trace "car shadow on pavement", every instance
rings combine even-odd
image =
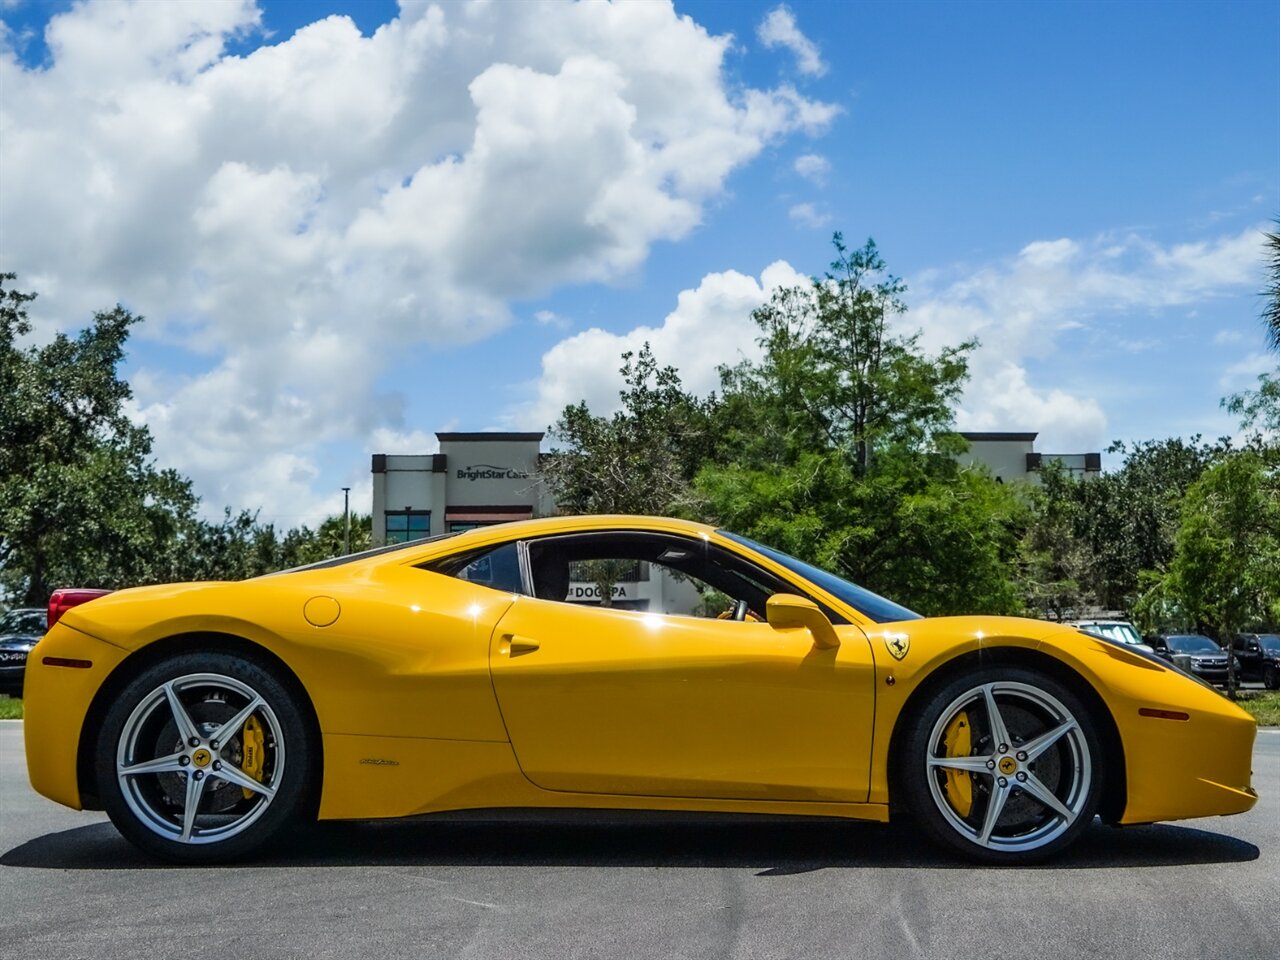
[[[944,854],[906,824],[878,824],[804,820],[649,819],[600,822],[557,821],[425,820],[326,823],[295,831],[260,857],[237,865],[241,867],[424,866],[754,868],[759,876],[785,876],[826,869],[877,868],[983,869]],[[1115,829],[1095,823],[1070,850],[1039,869],[1081,869],[1247,862],[1259,858],[1259,847],[1231,836],[1190,827],[1163,824]],[[0,855],[2,866],[84,870],[179,868],[141,854],[106,822],[37,837]]]

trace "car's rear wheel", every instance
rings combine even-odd
[[[181,654],[152,666],[130,681],[107,712],[97,745],[97,776],[104,806],[120,832],[139,847],[158,856],[186,862],[216,862],[241,857],[256,850],[307,809],[315,753],[312,736],[292,693],[269,669],[251,660],[230,653]]]
[[[1274,665],[1268,665],[1263,672],[1263,682],[1266,689],[1271,690],[1280,689],[1280,668]]]
[[[934,838],[971,859],[988,863],[1027,863],[1041,860],[1069,845],[1092,820],[1100,801],[1102,781],[1102,747],[1088,710],[1069,688],[1039,671],[1010,667],[970,671],[943,685],[913,719],[905,745],[901,781],[914,816]]]

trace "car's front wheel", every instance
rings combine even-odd
[[[1265,669],[1263,673],[1263,682],[1266,689],[1271,690],[1275,690],[1280,689],[1280,668],[1273,664],[1269,664]]]
[[[313,738],[293,694],[270,670],[255,661],[227,652],[181,654],[148,667],[127,685],[106,713],[96,752],[97,776],[104,807],[122,835],[154,855],[186,862],[217,862],[241,857],[257,849],[307,809],[315,754]]]
[[[1070,844],[1091,821],[1098,807],[1102,783],[1102,748],[1090,713],[1073,692],[1047,674],[1022,668],[1000,667],[975,670],[956,677],[937,690],[913,720],[905,744],[901,782],[914,816],[934,838],[971,859],[988,863],[1026,863],[1039,861]]]

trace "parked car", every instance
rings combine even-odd
[[[1189,658],[1188,666],[1192,673],[1211,683],[1226,683],[1228,675],[1228,653],[1210,638],[1200,634],[1179,634],[1175,635],[1159,635],[1151,638],[1151,644],[1157,656],[1172,660],[1179,655],[1185,655]],[[1236,664],[1238,677],[1240,662],[1237,657]]]
[[[1087,619],[1070,621],[1069,624],[1084,632],[1102,636],[1128,645],[1147,653],[1154,653],[1153,648],[1145,642],[1143,637],[1133,624],[1126,621],[1114,620]]]
[[[33,654],[25,699],[28,773],[37,792],[74,808],[104,808],[124,835],[147,852],[190,863],[247,856],[293,820],[404,817],[471,808],[590,808],[817,815],[885,821],[907,809],[934,840],[984,863],[1022,864],[1044,858],[1074,841],[1095,819],[1124,824],[1241,813],[1255,806],[1250,774],[1256,723],[1250,715],[1208,687],[1145,656],[1115,656],[1119,643],[1060,624],[986,616],[927,618],[793,557],[713,527],[659,518],[594,516],[531,520],[452,533],[235,583],[195,583],[124,590],[64,609]],[[728,598],[731,617],[605,607],[573,598],[573,571],[584,561],[645,563]]]
[[[1244,679],[1261,681],[1270,690],[1280,689],[1280,634],[1241,634],[1234,638],[1233,649],[1241,666],[1241,674]]]
[[[18,608],[7,611],[0,619],[0,693],[21,695],[29,652],[45,633],[47,612],[40,608]]]

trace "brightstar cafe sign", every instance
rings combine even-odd
[[[458,480],[478,481],[483,480],[517,480],[526,479],[528,475],[522,471],[507,467],[487,464],[476,464],[456,469],[456,476]]]

